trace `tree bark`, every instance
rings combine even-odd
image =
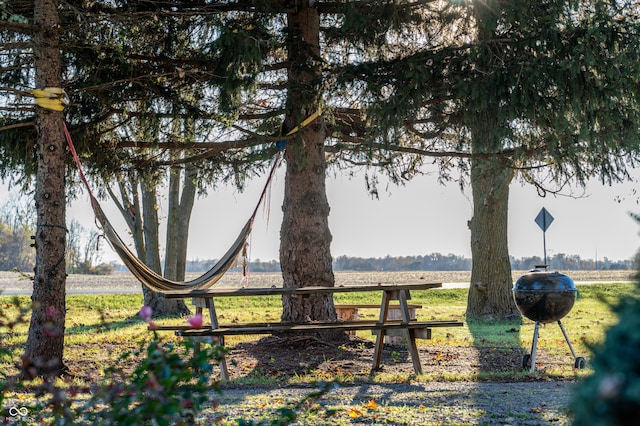
[[[471,171],[471,180],[474,214],[469,224],[471,232],[472,266],[471,280],[468,297],[467,317],[506,318],[520,315],[519,314],[512,295],[512,278],[508,247],[508,214],[509,186],[513,176],[513,170],[506,167],[497,160],[473,160]]]
[[[190,219],[195,201],[195,197],[197,188],[195,182],[195,167],[187,164],[184,174],[184,180],[182,184],[182,191],[180,191],[180,173],[179,169],[173,171],[170,177],[169,192],[168,224],[167,233],[167,242],[165,264],[165,277],[171,279],[179,281],[183,281],[185,277],[188,238]]]
[[[180,213],[180,207],[179,203],[180,195],[180,169],[177,167],[172,167],[169,171],[168,199],[167,226],[164,268],[164,277],[175,280],[177,275],[177,260],[176,255],[178,242],[176,238],[178,232],[178,224]]]
[[[185,275],[187,259],[187,248],[190,220],[195,202],[197,187],[196,183],[197,171],[193,165],[187,165],[185,171],[185,180],[183,184],[183,189],[180,201],[180,211],[177,234],[175,237],[178,242],[177,246],[176,261],[177,275],[175,279],[181,281],[185,280]]]
[[[36,146],[37,168],[35,201],[37,214],[37,228],[35,237],[36,253],[32,299],[33,307],[23,360],[24,369],[23,374],[27,377],[60,375],[65,369],[63,361],[66,303],[66,263],[65,259],[66,243],[66,202],[65,179],[65,141],[62,112],[54,111],[38,107],[36,111],[38,138]],[[35,82],[38,88],[61,87],[61,67],[58,0],[37,0],[34,4],[34,25],[37,29],[34,34]]]
[[[161,275],[162,271],[161,261],[159,253],[159,237],[156,190],[154,185],[141,181],[143,220],[143,224],[145,243],[145,264],[157,273]],[[152,308],[153,316],[156,317],[164,315],[184,315],[189,314],[189,310],[183,301],[178,299],[166,299],[162,293],[153,291],[142,285],[144,300],[144,305]]]
[[[285,287],[334,286],[335,282],[330,251],[331,235],[328,224],[329,209],[325,183],[326,163],[324,150],[325,128],[321,117],[312,123],[298,130],[287,144],[285,153],[286,171],[281,232],[280,259]],[[297,11],[288,14],[289,39],[287,44],[289,60],[291,64],[288,74],[289,84],[285,130],[293,129],[306,118],[318,110],[321,99],[321,80],[319,54],[319,15],[316,9],[303,2]],[[336,320],[336,313],[331,295],[314,295],[306,297],[283,296],[282,321]],[[327,339],[344,339],[344,333],[323,334]]]
[[[491,154],[498,152],[504,148],[504,141],[509,133],[500,131],[505,125],[500,101],[487,95],[473,100],[468,106],[468,110],[473,114],[473,123],[470,127],[471,133],[471,146],[473,154],[487,154],[485,158],[474,158],[471,162],[471,182],[474,210],[469,225],[471,232],[472,270],[466,316],[470,317],[506,318],[520,315],[512,295],[512,280],[507,237],[509,187],[514,175],[514,168]],[[473,9],[476,21],[478,43],[485,48],[479,50],[474,60],[478,70],[490,69],[495,58],[488,43],[484,46],[483,42],[493,38],[500,15],[499,10],[486,3],[478,3]],[[483,86],[474,88],[482,90]]]

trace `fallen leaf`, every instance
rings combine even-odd
[[[378,408],[379,406],[372,398],[365,406],[367,409],[374,410]]]
[[[363,412],[354,408],[350,408],[348,412],[348,416],[352,418],[357,418],[363,416],[364,414]]]

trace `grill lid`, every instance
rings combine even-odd
[[[513,289],[513,293],[516,304],[521,313],[531,320],[544,323],[558,321],[570,311],[575,301],[577,289],[572,279],[565,275],[558,272],[548,272],[540,269],[536,269],[516,280]]]
[[[577,291],[575,284],[570,277],[557,271],[550,272],[537,267],[530,272],[518,278],[514,285],[513,290],[518,291],[548,292],[563,291]]]

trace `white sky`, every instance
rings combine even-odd
[[[363,174],[353,178],[342,176],[327,179],[327,193],[331,207],[330,224],[333,240],[331,249],[333,256],[377,257],[407,255],[424,255],[436,252],[470,257],[470,234],[466,224],[473,214],[469,190],[462,193],[457,185],[441,186],[434,176],[422,176],[401,187],[383,184],[378,185],[380,200],[372,199],[366,190]],[[548,256],[558,253],[577,254],[583,259],[606,258],[613,260],[630,259],[640,246],[639,226],[628,212],[640,213],[637,196],[632,195],[634,184],[607,186],[592,181],[587,188],[587,197],[578,199],[567,197],[539,197],[533,187],[512,183],[510,194],[509,237],[510,254],[516,257],[543,255],[543,234],[534,220],[543,206],[555,217],[546,234]],[[224,188],[196,201],[189,238],[188,259],[212,259],[221,257],[234,240],[253,208],[265,181],[265,177],[252,181],[242,194],[231,188]],[[272,186],[269,213],[259,211],[250,241],[252,260],[278,260],[278,254],[285,167],[281,167]],[[86,228],[95,227],[87,196],[83,196],[68,209],[68,220],[75,218]],[[123,238],[127,236],[126,228],[118,213],[109,201],[102,201],[103,208]],[[106,261],[117,260],[115,253],[105,244],[102,259]],[[6,185],[0,185],[0,200],[3,204],[8,195]],[[623,198],[622,202],[615,201],[617,196]],[[160,213],[166,212],[162,206]]]

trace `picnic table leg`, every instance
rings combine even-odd
[[[421,364],[415,336],[415,329],[406,329],[406,335],[408,344],[408,348],[412,361],[415,373],[418,375],[424,374],[423,373]]]
[[[419,375],[423,373],[415,336],[415,330],[407,328],[405,333],[407,341],[409,353],[411,357],[415,373]],[[408,304],[407,300],[411,298],[408,290],[405,291],[400,291],[398,296],[403,323],[408,324],[411,320]]]
[[[211,325],[212,329],[216,329],[220,326],[217,319],[217,315],[214,303],[213,298],[206,298],[205,301],[206,305],[209,310]],[[219,362],[220,371],[222,380],[227,381],[229,380],[229,375],[225,357],[223,353],[222,358]],[[218,343],[222,346],[224,346],[224,336],[218,336]]]
[[[196,356],[199,352],[201,348],[201,343],[197,338],[194,344],[194,356]],[[203,312],[202,306],[196,306],[196,314],[198,314],[202,315],[202,310]]]
[[[402,318],[403,323],[407,324],[411,321],[411,317],[410,312],[408,305],[408,300],[411,298],[408,290],[398,291],[398,295],[399,307],[401,312]]]
[[[374,355],[373,362],[372,372],[380,367],[382,356],[384,341],[386,331],[382,328],[378,330],[376,339]],[[386,322],[390,299],[388,291],[383,291],[381,306],[380,310],[379,323],[383,323]]]

